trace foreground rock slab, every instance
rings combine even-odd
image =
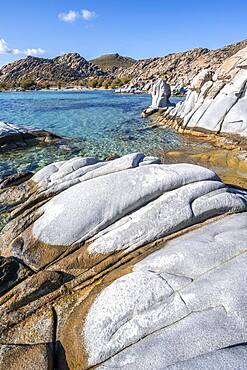
[[[22,184],[1,189],[1,202],[8,204],[11,191],[22,200],[11,212],[9,221],[0,234],[1,269],[6,271],[1,281],[0,312],[0,344],[2,352],[1,363],[5,366],[11,353],[20,353],[20,369],[24,369],[26,352],[30,351],[29,361],[38,368],[85,369],[91,368],[162,369],[166,368],[179,369],[185,366],[227,366],[235,360],[241,370],[246,364],[245,346],[247,329],[247,291],[246,253],[247,243],[247,191],[224,185],[213,171],[202,167],[188,164],[163,165],[156,157],[146,157],[141,153],[135,153],[109,161],[100,161],[94,157],[77,158],[48,165]],[[8,273],[11,266],[16,269],[16,273]],[[40,357],[30,353],[35,350],[40,352]]]

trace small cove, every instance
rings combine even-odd
[[[198,153],[206,153],[216,149],[212,145],[204,140],[177,133],[174,129],[165,126],[161,127],[149,128],[154,122],[149,118],[142,119],[139,113],[151,103],[151,96],[146,94],[141,95],[121,94],[116,94],[112,91],[94,90],[86,91],[52,91],[14,92],[0,93],[0,120],[26,126],[34,127],[47,130],[66,138],[55,145],[42,144],[21,149],[9,151],[0,154],[0,168],[1,178],[18,173],[37,170],[54,161],[65,160],[75,156],[96,156],[102,159],[115,156],[120,156],[132,152],[142,151],[147,155],[160,156],[163,163],[171,163],[185,161],[207,166],[213,169],[224,179],[230,179],[230,182],[240,184],[244,184],[242,179],[246,180],[246,174],[237,172],[226,165],[203,161]],[[177,102],[182,98],[172,97],[173,104]],[[166,155],[170,152],[178,154],[171,156]],[[197,155],[192,157],[188,153]]]

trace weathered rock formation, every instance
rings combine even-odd
[[[27,145],[31,145],[41,141],[48,142],[52,142],[50,141],[58,139],[60,137],[47,131],[33,128],[24,126],[18,126],[14,124],[0,121],[0,152],[10,149],[21,148]]]
[[[191,129],[204,130],[219,133],[224,133],[239,134],[243,136],[247,136],[247,47],[242,49],[234,55],[229,58],[217,69],[215,73],[210,69],[203,69],[193,80],[185,101],[180,103],[173,109],[169,109],[167,113],[181,123],[181,127]]]
[[[243,41],[214,50],[210,50],[205,48],[201,48],[193,49],[188,51],[169,54],[163,57],[151,58],[138,61],[131,67],[127,70],[123,71],[118,74],[119,78],[127,77],[131,79],[131,84],[134,85],[144,86],[148,82],[154,83],[158,78],[163,78],[171,85],[185,87],[189,85],[196,74],[198,74],[202,69],[209,68],[215,71],[227,58],[233,55],[241,49],[247,46],[247,40],[243,40]]]
[[[4,369],[86,369],[94,367],[101,369],[114,369],[121,367],[128,369],[151,369],[230,368],[232,363],[240,369],[246,368],[247,312],[247,281],[246,258],[247,222],[247,192],[224,185],[212,170],[188,164],[162,165],[155,157],[146,157],[140,152],[110,161],[99,161],[95,158],[77,158],[48,165],[23,184],[2,189],[0,195],[1,205],[7,205],[13,192],[22,202],[11,212],[9,221],[2,231],[0,237],[1,266],[4,266],[4,274],[0,274],[0,286],[2,294],[0,298],[0,367]]]
[[[163,108],[167,107],[172,106],[171,102],[169,100],[171,93],[170,85],[165,82],[167,81],[160,79],[157,83],[153,85],[152,92],[152,102],[151,107],[155,109],[158,108]]]
[[[146,109],[142,112],[142,116],[145,117],[152,114],[158,110],[159,109],[168,108],[173,106],[175,105],[171,103],[169,99],[171,95],[171,89],[169,84],[167,84],[165,80],[161,79],[160,79],[153,85],[152,90],[152,103],[150,107]]]
[[[103,76],[106,74],[100,68],[92,64],[87,61],[77,53],[69,53],[52,59],[47,59],[29,56],[27,58],[18,60],[4,66],[0,70],[0,82],[9,83],[14,83],[22,81],[20,80],[32,79],[38,82],[71,82],[80,80],[88,77]]]

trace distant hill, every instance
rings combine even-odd
[[[161,77],[165,78],[170,84],[180,84],[187,87],[191,80],[201,69],[209,67],[214,70],[219,67],[225,59],[231,56],[247,45],[247,39],[243,41],[213,50],[202,48],[192,49],[187,51],[174,53],[161,57],[150,58],[137,61],[131,58],[121,56],[118,54],[108,54],[92,60],[88,61],[77,53],[69,53],[52,59],[48,59],[28,56],[24,59],[17,60],[0,68],[0,83],[5,83],[10,84],[17,83],[23,80],[31,79],[38,83],[51,82],[62,82],[67,84],[87,79],[99,79],[108,81],[115,80],[123,80],[127,79],[131,80],[131,84],[135,84],[139,82],[151,82],[156,80]]]
[[[52,59],[47,59],[29,56],[24,59],[17,60],[4,66],[0,69],[0,82],[9,83],[15,83],[25,79],[32,79],[38,82],[58,82],[62,81],[67,83],[80,80],[84,78],[103,76],[107,74],[97,66],[90,63],[77,53],[69,53]]]
[[[121,56],[117,53],[115,54],[109,54],[103,55],[97,58],[90,60],[90,64],[91,63],[97,66],[102,70],[106,72],[116,72],[117,69],[125,69],[130,67],[137,61],[130,57],[125,57]]]
[[[117,75],[118,78],[128,77],[131,81],[132,85],[139,81],[154,81],[161,77],[165,78],[170,84],[180,84],[186,86],[201,69],[211,67],[214,71],[220,66],[225,59],[233,55],[241,49],[247,46],[247,39],[240,42],[225,46],[225,47],[213,50],[210,50],[206,48],[197,48],[182,52],[172,53],[162,57],[158,57],[140,60],[138,61],[125,71],[120,71]]]

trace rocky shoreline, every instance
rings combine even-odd
[[[11,194],[22,201],[12,209],[10,220],[1,232],[1,264],[5,268],[0,280],[0,359],[2,368],[17,369],[48,369],[86,369],[90,368],[111,369],[121,365],[127,369],[148,368],[151,362],[154,369],[182,366],[186,369],[200,364],[216,369],[232,360],[241,368],[246,365],[246,288],[246,250],[245,246],[247,217],[247,192],[223,184],[214,171],[190,164],[163,165],[158,158],[146,157],[141,153],[135,153],[110,161],[100,161],[93,157],[71,159],[46,166],[30,179],[18,185],[2,187],[1,203],[7,205],[12,203]]]
[[[247,191],[240,187],[228,185],[211,169],[188,163],[163,164],[162,158],[146,156],[140,152],[109,160],[100,160],[95,157],[77,157],[52,163],[33,174],[22,174],[0,181],[0,214],[9,214],[0,235],[0,368],[14,370],[42,370],[115,369],[120,367],[128,370],[169,369],[175,370],[235,368],[243,369],[247,368],[247,278],[246,261],[247,219]],[[170,101],[171,87],[163,78],[152,86],[152,105],[144,112],[144,116],[150,115],[161,125],[169,125],[180,133],[194,135],[202,140],[208,140],[221,150],[202,153],[166,153],[166,157],[208,162],[240,170],[246,178],[247,166],[247,121],[246,117],[247,47],[225,61],[215,73],[208,69],[200,72],[193,80],[184,101],[174,106]],[[0,148],[4,151],[31,145],[38,142],[53,142],[61,138],[48,132],[0,122]],[[245,187],[244,179],[239,185]]]
[[[174,107],[170,102],[171,90],[168,84],[161,80],[154,84],[152,92],[152,105],[142,112],[142,117],[153,116],[160,125],[165,125],[174,129],[180,133],[194,136],[212,143],[215,147],[228,150],[227,156],[222,155],[218,155],[218,159],[212,158],[211,161],[215,161],[220,165],[225,165],[243,172],[247,171],[247,123],[246,98],[247,70],[246,66],[247,56],[247,48],[243,48],[234,55],[224,61],[222,65],[217,69],[215,73],[209,69],[203,69],[195,76],[190,85],[185,100],[178,103]],[[204,152],[199,160],[203,161],[203,157],[210,162],[210,155],[206,159]]]

